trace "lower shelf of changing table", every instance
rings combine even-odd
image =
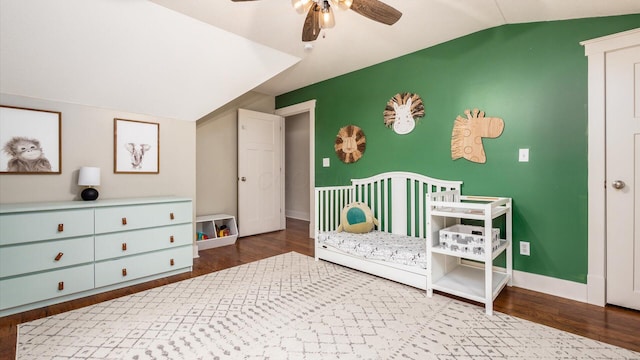
[[[458,265],[457,267],[432,283],[432,289],[441,291],[453,295],[487,304],[487,299],[485,292],[485,273],[484,269],[472,266],[464,265]],[[506,272],[492,271],[492,293],[491,300],[492,302],[499,293],[509,281],[509,276]]]

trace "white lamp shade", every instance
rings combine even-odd
[[[78,185],[83,186],[96,186],[100,185],[100,168],[96,167],[81,167],[79,171],[78,181]]]

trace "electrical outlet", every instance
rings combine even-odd
[[[520,255],[529,256],[530,256],[530,244],[529,242],[521,241],[519,242],[520,250]]]
[[[323,167],[330,167],[330,158],[323,158]]]
[[[519,162],[528,162],[529,160],[529,149],[526,149],[522,148],[524,149],[519,149]]]

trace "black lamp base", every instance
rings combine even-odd
[[[86,201],[90,201],[95,200],[97,199],[99,194],[97,190],[94,188],[85,188],[81,193],[81,198]]]

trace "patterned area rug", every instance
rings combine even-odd
[[[20,325],[17,345],[18,359],[410,359],[640,359],[640,354],[499,313],[486,317],[483,308],[436,295],[429,299],[423,291],[308,257],[293,252],[142,292]]]

